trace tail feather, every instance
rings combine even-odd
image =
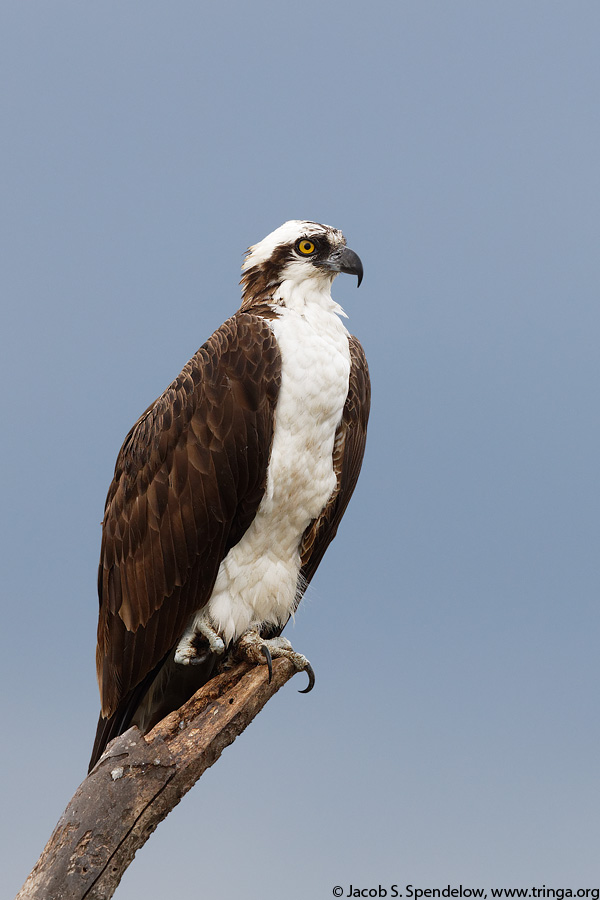
[[[152,673],[124,697],[114,714],[105,718],[100,712],[95,739],[88,769],[88,774],[96,764],[104,752],[109,742],[127,730],[130,726],[140,703],[157,674],[155,669]]]
[[[93,748],[88,770],[88,774],[103,754],[109,742],[127,730],[132,724],[136,724],[143,733],[147,733],[163,718],[191,698],[195,692],[212,678],[218,664],[223,658],[209,652],[201,665],[182,666],[174,663],[172,651],[138,685],[125,695],[112,715],[105,718],[100,714]]]

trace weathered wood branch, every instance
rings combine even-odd
[[[201,776],[246,727],[275,693],[297,671],[288,659],[273,660],[273,677],[269,685],[267,667],[241,663],[213,679],[182,707],[165,718],[145,737],[135,726],[114,741],[107,752],[77,790],[58,823],[40,858],[15,900],[107,900],[112,897],[127,867],[153,831]]]

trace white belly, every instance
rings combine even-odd
[[[282,359],[282,380],[275,413],[275,427],[265,493],[253,522],[238,544],[230,550],[220,567],[214,589],[208,604],[201,614],[229,643],[249,628],[262,624],[284,625],[295,608],[300,563],[299,544],[305,529],[323,510],[336,484],[332,461],[335,433],[340,421],[348,390],[350,366],[348,333],[335,313],[316,306],[301,312],[283,307],[281,317],[269,321],[278,341]]]

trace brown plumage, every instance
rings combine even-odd
[[[242,309],[223,324],[188,362],[178,377],[135,423],[120,449],[105,506],[98,583],[100,605],[96,661],[101,700],[101,712],[90,767],[99,759],[108,741],[130,726],[143,697],[163,672],[192,615],[209,601],[221,562],[249,528],[264,496],[282,368],[280,351],[270,321],[278,315],[276,305],[265,303],[264,278],[254,306],[246,299]],[[314,574],[337,528],[356,484],[364,451],[370,394],[366,359],[357,339],[349,337],[351,368],[347,399],[336,434],[333,459],[337,485],[321,515],[308,526],[300,543],[301,565],[298,600]],[[172,684],[163,691],[151,724],[187,698],[213,674],[217,658],[208,652],[203,666],[170,666]],[[281,632],[281,627],[263,632],[269,637]]]

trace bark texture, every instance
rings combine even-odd
[[[165,718],[145,737],[135,726],[116,739],[80,786],[65,810],[41,856],[15,900],[107,900],[112,897],[126,869],[152,832],[200,777],[247,726],[270,698],[297,671],[288,659],[273,660],[273,676],[270,685],[266,666],[240,663],[211,680],[182,707]]]

